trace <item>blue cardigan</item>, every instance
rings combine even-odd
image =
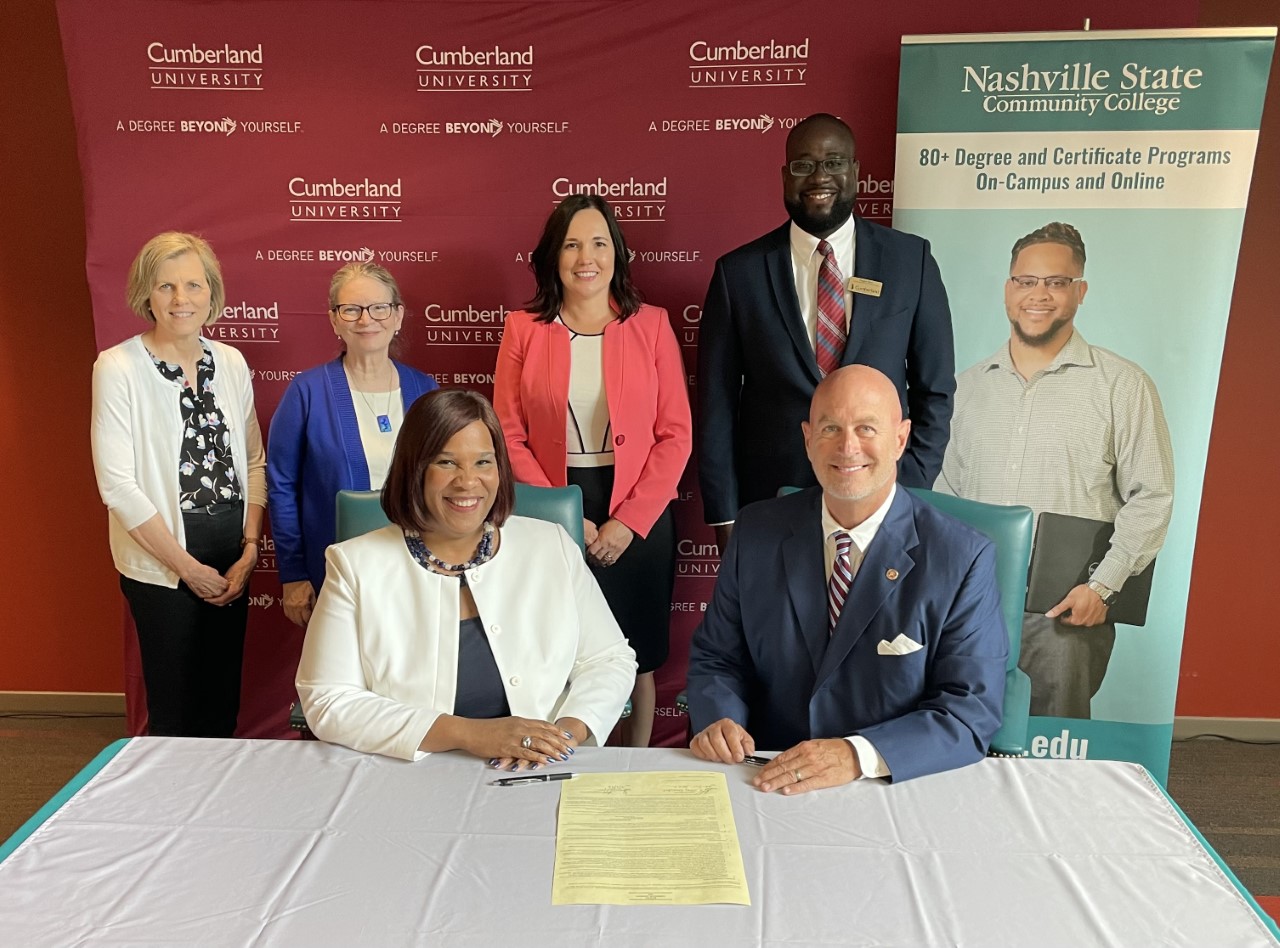
[[[309,579],[318,593],[325,576],[325,549],[335,541],[335,496],[340,489],[369,490],[369,469],[360,436],[354,403],[341,358],[301,373],[292,380],[273,417],[269,429],[267,473],[270,517],[280,580],[284,583]],[[420,396],[438,387],[433,377],[411,367],[393,361],[399,375],[403,405],[406,411]]]

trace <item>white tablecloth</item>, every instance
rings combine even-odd
[[[496,775],[472,757],[444,753],[410,764],[318,743],[143,738],[131,742],[0,865],[0,943],[7,945],[609,945],[1071,946],[1250,946],[1279,944],[1141,767],[1093,761],[987,760],[973,767],[894,785],[872,780],[788,799],[750,788],[751,768],[702,764],[684,750],[581,749],[571,766],[577,771],[724,769],[728,777],[753,905],[733,906],[554,907],[550,904],[558,783],[495,789],[485,784]]]

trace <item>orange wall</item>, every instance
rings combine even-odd
[[[1280,624],[1272,607],[1280,565],[1280,439],[1274,429],[1280,414],[1280,311],[1275,286],[1280,257],[1280,66],[1273,62],[1228,329],[1207,466],[1193,570],[1176,714],[1191,716],[1280,718],[1280,689],[1276,681],[1280,662]],[[1275,0],[1203,0],[1200,21],[1203,26],[1280,25],[1280,3]]]
[[[83,204],[63,62],[53,0],[6,0],[1,42],[7,74],[0,95],[5,115],[0,184],[0,393],[0,494],[7,504],[2,573],[8,603],[0,630],[0,690],[122,691],[121,601],[107,551],[105,515],[93,484],[88,444],[89,374],[95,347],[84,265]],[[1280,411],[1274,378],[1280,370],[1280,328],[1273,287],[1280,246],[1280,71],[1272,78],[1227,341],[1204,492],[1198,553],[1194,562],[1178,714],[1280,718],[1280,690],[1273,681],[1280,661],[1269,580],[1280,566],[1275,544],[1280,535],[1280,441],[1270,424]],[[1200,22],[1207,26],[1280,23],[1280,5],[1273,0],[1204,0]],[[1246,490],[1251,498],[1246,524],[1238,503]]]
[[[0,625],[0,690],[121,692],[123,685],[120,593],[107,551],[105,514],[94,485],[88,438],[91,366],[95,353],[90,302],[86,280],[84,211],[71,112],[53,0],[5,0],[0,33],[4,78],[0,85],[0,157],[0,467],[4,525],[0,573],[7,599]]]

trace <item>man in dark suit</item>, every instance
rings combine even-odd
[[[803,432],[807,458],[821,486],[745,507],[723,557],[711,603],[691,645],[687,691],[696,757],[737,763],[757,748],[784,749],[754,780],[761,790],[793,793],[842,784],[861,777],[906,779],[979,761],[1000,724],[1008,647],[995,574],[995,549],[989,539],[896,486],[898,463],[908,442],[911,422],[903,419],[894,383],[877,369],[855,365],[834,371],[817,387]]]
[[[832,368],[857,363],[877,367],[893,381],[913,431],[899,472],[904,485],[929,487],[939,472],[948,438],[955,384],[951,317],[939,271],[924,240],[852,216],[859,180],[855,141],[849,127],[833,116],[818,113],[791,130],[781,171],[784,200],[791,222],[718,259],[701,316],[697,386],[699,398],[698,463],[706,521],[715,526],[722,553],[740,507],[775,494],[780,486],[808,486],[815,483],[800,451],[799,430],[815,386]]]

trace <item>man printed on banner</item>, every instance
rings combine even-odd
[[[1101,687],[1115,641],[1115,624],[1107,619],[1109,605],[1130,579],[1154,560],[1166,536],[1173,500],[1173,457],[1168,429],[1155,384],[1139,366],[1102,347],[1090,345],[1075,327],[1075,317],[1087,294],[1085,244],[1074,226],[1056,221],[1027,234],[1014,244],[1004,300],[1011,333],[1006,344],[959,375],[952,437],[935,490],[983,502],[1026,505],[1038,514],[1048,512],[1115,523],[1110,549],[1086,582],[1064,591],[1063,599],[1044,615],[1025,613],[1019,665],[1032,681],[1031,714],[1090,719],[1091,700]]]

